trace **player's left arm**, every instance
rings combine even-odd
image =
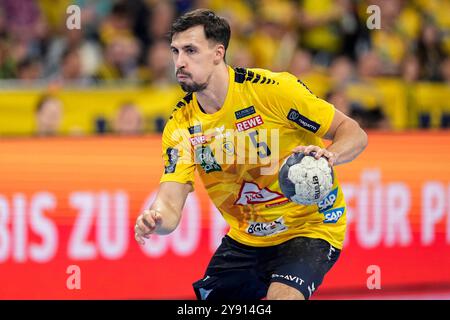
[[[356,158],[365,148],[368,143],[368,138],[365,132],[356,121],[347,116],[339,110],[335,109],[334,117],[328,130],[323,137],[333,141],[326,149],[314,145],[297,147],[292,151],[297,152],[303,152],[309,155],[312,151],[316,152],[315,158],[319,159],[322,155],[328,158],[330,165],[336,165],[349,162]]]

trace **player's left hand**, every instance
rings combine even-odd
[[[310,152],[315,152],[315,158],[318,159],[323,156],[328,159],[328,162],[331,167],[335,164],[338,155],[336,153],[328,151],[327,149],[318,146],[312,145],[308,145],[310,146],[298,146],[291,151],[296,152],[301,152],[307,154],[305,155],[309,155],[312,153]]]

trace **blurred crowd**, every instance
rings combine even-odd
[[[315,93],[333,103],[336,107],[358,119],[366,127],[389,128],[389,123],[375,100],[369,109],[360,102],[351,100],[345,87],[355,83],[370,91],[365,84],[370,80],[379,77],[394,77],[408,83],[423,81],[437,82],[450,85],[450,0],[216,0],[0,0],[0,79],[11,79],[25,85],[39,83],[61,86],[89,86],[108,83],[123,82],[139,85],[165,86],[175,84],[174,72],[166,34],[174,18],[191,9],[202,7],[210,8],[228,19],[231,25],[232,35],[226,61],[233,66],[269,68],[274,71],[289,71],[304,81],[328,81],[327,91]],[[70,14],[65,11],[72,4],[79,6],[81,15],[81,29],[67,29],[66,21]],[[380,29],[368,29],[367,20],[372,13],[366,10],[371,4],[380,7]]]

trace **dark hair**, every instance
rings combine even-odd
[[[184,31],[192,27],[199,25],[203,25],[206,39],[212,40],[225,46],[225,50],[228,48],[231,32],[229,24],[226,19],[218,16],[212,11],[208,9],[196,9],[185,14],[177,18],[172,25],[169,34],[170,40],[172,39],[174,34]]]

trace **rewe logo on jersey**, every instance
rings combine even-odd
[[[253,117],[242,121],[238,122],[235,124],[238,132],[246,131],[246,130],[262,125],[264,122],[261,117],[260,115],[257,115]]]
[[[237,199],[234,204],[236,205],[240,205],[257,204],[271,201],[277,199],[283,198],[284,196],[282,194],[272,191],[267,188],[261,189],[256,183],[244,181],[240,191]]]

